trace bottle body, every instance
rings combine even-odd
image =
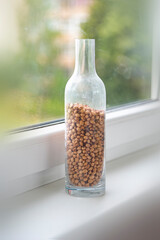
[[[66,124],[65,133],[65,146],[66,150],[65,169],[65,186],[68,194],[83,197],[87,197],[103,195],[105,190],[105,121],[106,99],[106,95],[105,88],[103,83],[96,73],[94,63],[94,40],[88,39],[76,40],[76,65],[74,73],[66,85],[65,94],[65,120]]]

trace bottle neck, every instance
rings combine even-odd
[[[93,39],[76,39],[75,44],[75,73],[78,74],[93,74],[96,72],[95,69],[95,40]]]

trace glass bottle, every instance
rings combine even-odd
[[[105,192],[105,122],[106,100],[106,94],[105,87],[102,81],[98,76],[95,69],[95,39],[75,39],[75,69],[73,74],[66,85],[65,92],[65,145],[66,149],[65,170],[65,189],[68,194],[81,197],[91,197],[103,195]]]

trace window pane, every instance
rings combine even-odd
[[[152,15],[149,2],[142,0],[67,0],[8,0],[0,2],[0,48],[1,52],[0,59],[0,124],[1,128],[13,128],[20,127],[64,117],[64,91],[65,85],[72,73],[74,66],[74,38],[96,38],[96,64],[98,73],[105,83],[107,91],[107,106],[116,106],[137,101],[151,98],[151,78],[152,56],[152,35],[153,30],[152,21]]]

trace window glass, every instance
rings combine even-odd
[[[64,89],[67,81],[73,72],[74,64],[74,38],[96,38],[96,60],[97,72],[104,82],[107,90],[107,106],[111,107],[151,98],[151,78],[152,56],[152,35],[153,30],[152,21],[152,15],[150,9],[149,2],[142,0],[53,0],[8,0],[0,2],[0,48],[1,52],[0,57],[0,124],[1,128],[15,128],[39,123],[64,117]]]

